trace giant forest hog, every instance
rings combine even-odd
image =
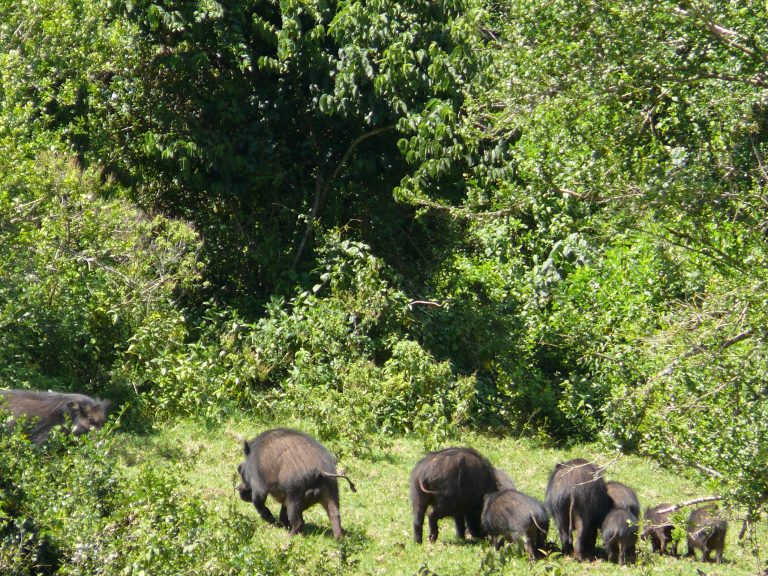
[[[428,508],[432,508],[429,514],[430,542],[434,542],[438,535],[438,520],[451,515],[454,519],[458,538],[464,538],[467,529],[473,537],[482,537],[481,515],[485,496],[497,490],[497,481],[501,484],[506,484],[508,477],[496,476],[494,468],[487,459],[473,449],[458,447],[429,453],[414,466],[410,476],[410,495],[412,506],[414,539],[417,544],[422,542],[423,525],[424,517]]]
[[[275,518],[265,504],[268,494],[281,504],[280,521],[294,535],[300,532],[304,524],[302,512],[318,502],[322,505],[329,517],[335,539],[343,535],[340,521],[338,484],[337,478],[342,477],[348,481],[353,492],[357,491],[347,476],[336,474],[336,460],[323,445],[309,435],[291,429],[279,428],[266,431],[249,442],[245,441],[243,447],[245,459],[237,468],[242,481],[238,488],[241,499],[253,503],[262,518],[271,524],[275,524]]]
[[[608,494],[612,502],[613,507],[627,510],[637,518],[640,516],[640,507],[639,500],[635,492],[628,486],[616,481],[607,481],[606,486]]]
[[[31,441],[39,445],[45,442],[53,428],[66,425],[73,435],[78,436],[102,427],[105,421],[108,402],[92,398],[83,394],[35,391],[11,389],[12,390],[0,390],[0,410],[7,409],[13,416],[9,428],[13,429],[20,418],[25,418],[25,429]]]
[[[629,562],[634,562],[636,558],[636,546],[638,534],[638,517],[625,508],[612,508],[606,516],[602,524],[601,531],[604,548],[610,561],[622,565]]]
[[[721,563],[727,529],[727,521],[719,517],[713,509],[707,508],[699,508],[691,512],[688,518],[687,539],[688,550],[686,555],[695,557],[695,549],[701,550],[703,562],[711,562],[710,555],[714,549],[715,555],[715,562]]]
[[[582,560],[593,553],[599,529],[612,504],[605,483],[597,466],[583,459],[576,459],[557,464],[549,479],[546,491],[546,505],[558,528],[563,554],[573,554],[575,559]]]
[[[668,503],[663,503],[644,511],[645,526],[640,537],[644,540],[650,540],[651,544],[652,552],[657,552],[663,555],[669,554],[674,556],[677,555],[677,543],[672,536],[674,526],[670,519],[674,507]]]
[[[486,497],[482,513],[482,528],[491,537],[496,548],[499,549],[505,540],[522,544],[530,559],[543,558],[549,524],[549,517],[543,505],[537,500],[523,493],[513,489],[509,489],[492,493]]]

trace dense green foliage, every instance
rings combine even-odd
[[[112,185],[101,181],[101,175],[93,169],[80,169],[76,163],[55,152],[41,152],[32,160],[14,152],[10,143],[0,143],[1,186],[0,195],[0,296],[0,373],[5,385],[18,387],[32,383],[96,392],[111,389],[111,371],[131,349],[131,338],[157,324],[157,318],[181,320],[177,302],[177,292],[194,288],[201,276],[195,255],[199,242],[197,234],[184,224],[158,216],[151,218],[120,198],[109,198]],[[118,390],[112,391],[120,397],[125,395]]]
[[[398,434],[415,433],[427,447],[444,445],[470,430],[529,434],[563,444],[599,440],[612,449],[642,454],[703,479],[711,490],[758,516],[768,500],[767,305],[768,152],[768,16],[765,2],[555,0],[335,1],[313,0],[0,1],[0,386],[75,390],[105,396],[126,407],[122,427],[136,431],[191,414],[213,423],[243,411],[288,420],[299,417],[340,453],[372,458]]]

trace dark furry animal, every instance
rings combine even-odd
[[[102,427],[105,421],[108,403],[82,394],[17,390],[0,390],[0,407],[9,410],[13,417],[9,427],[13,429],[18,419],[24,417],[26,430],[31,441],[39,445],[45,442],[50,432],[54,427],[68,425],[71,433],[77,436]]]
[[[687,536],[688,551],[686,555],[695,557],[695,549],[702,550],[702,561],[711,562],[710,555],[714,549],[716,563],[721,563],[727,529],[727,521],[717,516],[716,508],[703,507],[692,511],[688,517]]]
[[[599,469],[593,464],[583,459],[576,459],[557,464],[549,479],[546,491],[546,505],[558,528],[563,554],[572,554],[576,560],[583,560],[593,553],[599,529],[612,504]]]
[[[494,471],[494,475],[496,483],[496,488],[498,491],[503,490],[514,489],[516,488],[514,483],[510,476],[504,471],[495,467]]]
[[[290,528],[291,535],[299,534],[304,524],[302,512],[318,502],[323,506],[330,520],[335,539],[343,536],[340,520],[338,478],[346,478],[352,491],[357,492],[349,477],[336,473],[336,460],[323,445],[307,434],[290,429],[280,428],[266,431],[249,442],[245,441],[243,447],[245,459],[237,468],[242,481],[238,488],[240,498],[254,505],[263,519],[271,524],[276,524],[275,518],[265,504],[268,494],[281,503],[280,520],[282,525]]]
[[[627,509],[613,507],[603,521],[601,529],[603,546],[608,555],[609,561],[622,565],[634,562],[636,558],[636,547],[638,535],[638,517]]]
[[[624,509],[628,511],[638,519],[640,515],[640,506],[638,498],[633,489],[626,485],[616,481],[607,481],[606,487],[614,508]]]
[[[500,548],[505,540],[522,544],[530,559],[543,558],[549,526],[549,517],[542,503],[528,495],[513,489],[494,492],[486,497],[481,518],[483,530],[490,536],[496,549]]]
[[[414,539],[417,544],[422,542],[423,523],[427,508],[432,507],[429,517],[430,542],[434,542],[438,535],[438,520],[451,515],[455,522],[456,532],[459,538],[464,538],[467,530],[474,537],[482,537],[481,515],[485,496],[497,490],[497,478],[494,468],[486,458],[471,448],[456,447],[429,453],[415,465],[410,475],[410,495],[412,506]]]
[[[650,540],[651,544],[652,552],[657,552],[663,555],[667,555],[669,546],[669,555],[677,556],[677,541],[673,540],[672,535],[674,526],[670,519],[672,505],[668,503],[664,503],[646,510],[644,513],[645,526],[640,537],[644,540]],[[669,509],[665,512],[660,512]]]

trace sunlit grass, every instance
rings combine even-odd
[[[412,466],[426,451],[421,441],[410,438],[394,438],[390,447],[369,461],[346,455],[338,463],[357,485],[358,494],[351,493],[345,481],[340,483],[342,524],[348,535],[341,544],[333,540],[328,519],[319,505],[305,512],[306,534],[292,539],[284,530],[264,524],[253,507],[237,498],[235,470],[242,457],[242,438],[250,438],[267,428],[285,424],[301,429],[300,423],[259,423],[235,418],[217,427],[209,427],[187,420],[148,436],[127,436],[122,459],[129,471],[144,466],[168,467],[178,472],[185,482],[180,493],[198,496],[222,517],[236,512],[253,521],[254,535],[259,541],[301,556],[327,557],[329,564],[338,565],[343,574],[438,574],[442,576],[469,574],[640,574],[701,575],[754,575],[763,567],[751,552],[749,542],[736,540],[741,524],[737,511],[732,511],[723,565],[706,564],[686,558],[661,558],[650,554],[648,543],[639,542],[639,563],[624,568],[602,561],[579,563],[567,558],[555,558],[532,564],[520,554],[506,554],[501,567],[498,554],[484,542],[457,540],[451,518],[440,521],[440,536],[436,544],[413,544],[407,479]],[[580,446],[565,451],[539,446],[531,440],[468,434],[455,444],[469,445],[481,451],[497,466],[507,471],[522,491],[542,500],[550,471],[556,462],[575,457],[586,457],[606,466],[606,476],[634,487],[644,508],[666,501],[679,502],[708,494],[706,487],[644,459],[601,452],[597,446]],[[764,547],[768,539],[764,525],[758,526],[758,542]],[[550,527],[549,540],[557,540],[554,524]],[[278,508],[271,499],[267,502],[276,514]]]

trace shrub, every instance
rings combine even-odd
[[[287,417],[299,417],[315,424],[321,437],[336,442],[338,450],[364,454],[376,447],[376,442],[387,442],[377,432],[392,433],[415,432],[436,443],[450,436],[466,421],[476,385],[473,377],[456,377],[449,362],[439,362],[416,342],[408,339],[406,327],[410,315],[404,294],[394,287],[386,268],[363,244],[342,239],[338,232],[329,236],[320,252],[324,266],[319,272],[320,281],[311,291],[301,292],[287,305],[274,301],[269,310],[269,317],[258,323],[252,336],[254,345],[259,352],[270,356],[279,389],[270,406]]]
[[[95,169],[83,169],[64,156],[48,152],[33,159],[13,154],[0,160],[0,293],[0,379],[5,385],[24,386],[28,383],[96,392],[106,389],[112,370],[131,338],[152,324],[164,327],[180,314],[176,302],[179,291],[192,289],[198,282],[201,266],[195,255],[200,242],[194,231],[182,222],[147,215],[115,196],[117,189]],[[166,339],[167,334],[158,334],[158,340]],[[111,391],[118,395],[127,391]]]

